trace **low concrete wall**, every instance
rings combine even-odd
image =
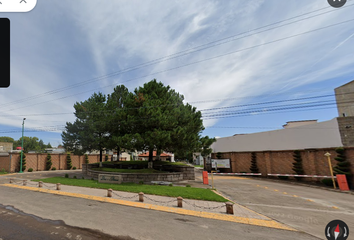
[[[157,181],[164,181],[171,182],[182,181],[183,179],[183,173],[155,173],[149,174],[139,173],[141,174],[133,173],[115,173],[98,171],[88,170],[87,173],[88,176],[94,178],[94,179],[98,179],[98,175],[101,174],[116,176],[120,176],[122,180],[123,183],[131,182],[132,183],[138,183],[142,181],[146,183],[146,182]]]
[[[147,182],[154,181],[166,181],[173,182],[185,180],[195,180],[195,176],[194,167],[184,166],[175,166],[171,165],[165,166],[167,165],[156,166],[157,170],[165,171],[169,171],[169,173],[129,173],[121,173],[107,172],[97,171],[91,170],[93,165],[87,164],[82,164],[82,170],[83,174],[95,179],[98,179],[98,174],[117,175],[122,176],[122,182],[131,182],[138,183],[141,181]]]

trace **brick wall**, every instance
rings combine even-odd
[[[45,153],[26,153],[26,167],[25,171],[28,171],[29,168],[31,168],[35,171],[41,171],[46,170],[46,166],[47,154]],[[1,156],[0,159],[0,171],[3,167],[7,172],[18,172],[20,167],[20,161],[21,153],[10,153],[10,155],[5,157]],[[67,165],[66,158],[67,154],[51,154],[52,168],[54,167],[58,170],[63,170],[67,169]],[[76,169],[81,169],[83,163],[85,163],[85,156],[71,155],[72,166],[78,168]],[[89,163],[99,162],[99,155],[88,155]],[[10,167],[10,161],[11,163],[11,170]],[[11,157],[11,162],[10,160]]]
[[[264,152],[256,152],[257,161],[257,165],[262,176],[267,176],[267,174],[296,174],[293,170],[293,151],[268,151]],[[330,176],[330,172],[327,157],[323,155],[328,151],[331,155],[331,163],[333,168],[338,163],[334,159],[337,155],[334,148],[330,149],[310,149],[302,150],[301,153],[305,175],[323,175]],[[251,152],[234,152],[230,153],[223,153],[221,158],[230,160],[231,169],[218,169],[222,172],[250,172],[251,160]],[[354,176],[354,146],[346,148],[346,155],[348,160],[351,164],[351,171]],[[304,178],[305,181],[318,181],[321,179],[315,178]],[[352,186],[354,186],[354,177],[351,178]],[[213,153],[211,158],[216,159],[216,154]]]

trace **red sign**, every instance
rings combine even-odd
[[[349,191],[348,183],[347,182],[346,175],[345,175],[339,174],[341,175],[336,175],[337,179],[337,182],[341,191]]]
[[[208,172],[207,171],[203,171],[203,184],[208,184]]]

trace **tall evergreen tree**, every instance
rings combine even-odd
[[[294,172],[298,175],[303,175],[304,173],[302,162],[301,152],[299,150],[295,150],[293,154],[293,158],[294,160],[293,164],[293,168],[292,168]],[[296,179],[300,181],[303,178],[299,177],[295,177]]]
[[[251,164],[250,169],[251,173],[259,173],[259,170],[257,164],[257,160],[256,153],[252,152],[251,155]]]
[[[47,155],[46,162],[46,170],[50,170],[52,166],[51,154],[48,153]]]
[[[342,174],[346,175],[347,181],[349,186],[350,185],[351,187],[351,179],[350,181],[351,175],[350,166],[351,166],[350,162],[346,160],[345,149],[343,148],[338,148],[335,150],[337,154],[337,157],[335,157],[335,160],[338,162],[336,166],[334,167],[333,168],[334,173],[337,174]]]
[[[67,153],[67,169],[70,170],[72,169],[72,165],[71,154],[69,153]]]

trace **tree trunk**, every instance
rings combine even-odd
[[[100,150],[100,161],[99,166],[101,169],[102,165],[102,154],[103,150],[101,148]]]
[[[148,164],[148,168],[152,169],[153,167],[153,149],[149,149],[149,155]]]
[[[120,153],[120,148],[121,147],[117,146],[117,161],[120,161],[120,157],[119,159]]]

